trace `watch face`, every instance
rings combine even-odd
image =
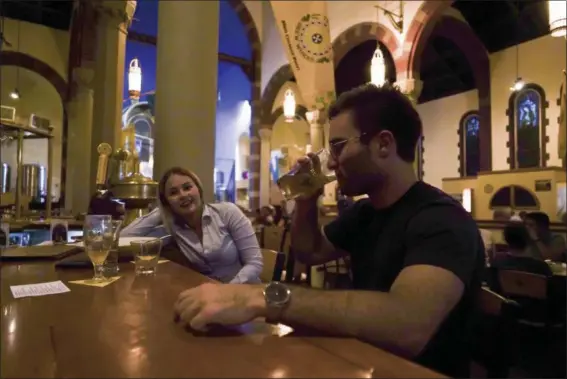
[[[273,305],[283,305],[287,303],[290,299],[291,293],[290,289],[284,284],[277,282],[275,282],[268,285],[264,290],[265,296],[267,302]]]

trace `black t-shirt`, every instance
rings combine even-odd
[[[443,268],[455,274],[465,285],[464,293],[460,301],[443,322],[424,350],[414,361],[451,377],[468,377],[470,361],[469,336],[476,295],[480,288],[485,256],[483,243],[476,223],[461,205],[445,193],[423,182],[417,182],[395,204],[385,209],[375,210],[367,199],[357,202],[334,221],[326,226],[324,230],[326,236],[333,245],[350,253],[354,289],[388,292],[403,268],[414,265],[429,265]]]

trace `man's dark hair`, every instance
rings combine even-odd
[[[391,131],[396,141],[398,154],[405,162],[413,162],[415,158],[415,152],[417,143],[422,134],[422,123],[418,113],[408,97],[401,92],[398,88],[388,84],[379,87],[371,84],[367,84],[341,94],[337,100],[329,108],[329,119],[333,119],[343,112],[351,111],[355,126],[363,135],[360,142],[367,143],[375,135],[383,130]]]
[[[523,250],[527,248],[529,244],[530,238],[529,234],[526,228],[522,223],[518,222],[514,222],[507,225],[504,230],[503,233],[505,241],[511,249],[519,250]]]
[[[526,219],[530,219],[540,228],[545,229],[543,230],[548,230],[550,226],[550,219],[548,215],[546,213],[542,212],[529,212],[525,217]]]

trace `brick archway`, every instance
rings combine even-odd
[[[350,50],[362,43],[369,40],[375,40],[379,41],[386,46],[392,56],[396,56],[399,52],[400,46],[398,41],[393,33],[389,29],[378,23],[370,22],[363,22],[352,26],[343,31],[333,42],[334,64],[335,69]],[[294,78],[292,70],[289,64],[285,64],[278,69],[270,79],[264,91],[262,98],[262,125],[269,125],[275,100],[279,92],[283,85]]]
[[[44,62],[24,53],[12,51],[0,51],[0,66],[17,66],[32,71],[45,78],[56,90],[60,96],[63,106],[65,106],[65,101],[67,97],[67,82],[50,66]]]
[[[252,71],[251,76],[252,80],[251,103],[250,147],[249,170],[249,188],[248,192],[250,209],[255,209],[259,208],[260,200],[259,196],[260,188],[260,142],[259,133],[262,110],[261,105],[261,79],[262,55],[260,35],[253,18],[250,12],[242,0],[229,0],[230,4],[233,8],[247,32],[247,36],[251,46],[252,54]]]
[[[396,57],[399,52],[400,46],[397,38],[388,28],[378,23],[372,22],[364,22],[351,26],[344,31],[333,41],[334,61],[335,69],[343,58],[347,55],[350,50],[362,43],[371,40],[376,40],[382,43],[388,50],[393,57]],[[397,71],[397,64],[396,66],[396,73]]]
[[[61,100],[63,114],[62,121],[61,148],[62,148],[61,161],[60,186],[60,204],[64,205],[65,193],[66,172],[67,152],[67,144],[68,122],[66,106],[68,91],[68,84],[66,80],[49,65],[42,61],[34,57],[21,52],[9,51],[0,51],[0,66],[14,66],[26,69],[36,73],[46,79],[55,89],[59,95]]]
[[[481,125],[479,134],[480,152],[480,171],[490,171],[492,167],[492,132],[490,74],[490,64],[488,52],[482,42],[468,24],[451,16],[443,16],[444,11],[451,7],[453,1],[424,1],[411,24],[404,43],[401,57],[398,60],[398,80],[409,79],[420,80],[420,69],[423,52],[429,40],[433,35],[442,37],[451,40],[465,55],[473,73],[479,98],[478,103],[478,108]]]
[[[420,6],[409,27],[403,44],[400,52],[396,56],[396,63],[398,80],[413,79],[419,79],[419,71],[415,72],[414,68],[420,66],[416,65],[415,59],[420,59],[427,42],[433,31],[437,22],[442,16],[445,10],[451,7],[453,0],[442,1],[428,0],[424,0]]]

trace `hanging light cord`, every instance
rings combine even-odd
[[[516,29],[515,27],[516,39],[516,81],[519,80],[519,56],[520,40],[519,36],[520,30],[519,25],[520,27],[520,13],[521,15],[520,8],[520,0],[518,0],[516,4],[517,12]]]
[[[17,29],[17,52],[20,53],[20,28],[21,22],[22,21],[18,20]],[[17,69],[16,76],[16,87],[18,90],[19,92],[19,88],[20,80],[19,82],[20,76],[20,71],[19,66],[15,69]]]

